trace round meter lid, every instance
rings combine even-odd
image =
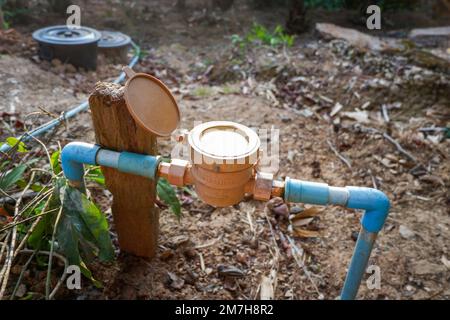
[[[158,136],[169,136],[177,127],[180,121],[180,113],[175,99],[168,88],[158,79],[150,75],[142,73],[135,73],[130,67],[124,67],[123,70],[129,78],[125,85],[124,96],[127,108],[134,119],[142,128]]]
[[[101,37],[101,33],[94,29],[82,26],[74,28],[69,28],[65,25],[59,25],[55,26],[52,26],[36,30],[32,35],[32,36],[36,41],[50,44],[61,45],[76,45],[93,43],[99,41]]]
[[[255,131],[243,125],[228,121],[213,121],[201,124],[192,129],[188,136],[188,142],[190,146],[204,158],[206,157],[215,161],[219,160],[223,161],[232,160],[238,163],[240,159],[243,163],[252,164],[256,163],[260,146],[260,140]]]
[[[103,48],[116,48],[126,46],[130,44],[132,39],[128,36],[120,32],[103,30],[105,31],[101,31],[101,38],[99,42],[98,43],[98,47]]]

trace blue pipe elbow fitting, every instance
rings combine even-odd
[[[347,205],[348,208],[359,209],[365,210],[362,220],[362,225],[367,231],[376,233],[381,230],[388,215],[390,204],[388,197],[382,192],[376,189],[363,187],[346,187],[349,192],[349,197]]]
[[[61,153],[61,161],[64,174],[68,180],[72,181],[81,185],[83,185],[83,179],[84,171],[83,164],[95,165],[97,152],[100,150],[100,146],[92,144],[81,142],[71,142],[64,147]]]

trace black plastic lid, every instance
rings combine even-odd
[[[73,45],[88,44],[100,41],[101,33],[94,29],[82,26],[80,27],[70,29],[65,25],[58,25],[56,26],[52,26],[40,29],[35,31],[32,36],[36,41],[49,44],[64,45]]]
[[[132,39],[128,36],[120,32],[112,31],[108,31],[104,30],[106,31],[101,31],[101,38],[99,42],[98,43],[98,47],[103,48],[114,48],[126,46],[130,44]]]

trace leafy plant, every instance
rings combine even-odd
[[[99,282],[94,279],[86,264],[96,256],[101,261],[111,261],[114,257],[114,251],[110,237],[108,222],[97,206],[84,194],[77,189],[70,186],[62,175],[62,169],[60,163],[60,149],[49,155],[50,170],[46,171],[32,166],[38,159],[29,160],[25,165],[16,160],[17,164],[9,160],[1,160],[0,165],[2,172],[0,179],[0,187],[4,195],[15,185],[23,189],[28,187],[38,194],[21,207],[11,224],[2,226],[1,232],[17,227],[18,237],[26,241],[29,246],[38,251],[45,251],[50,252],[48,264],[49,270],[47,280],[49,285],[52,252],[58,252],[65,256],[69,264],[78,265],[83,274],[93,281],[95,285],[100,286]],[[15,138],[7,138],[5,143],[12,147],[8,154],[9,158],[20,159],[20,155],[29,152],[23,143]],[[41,175],[36,181],[37,172]],[[101,173],[100,168],[96,169]],[[95,171],[91,175],[95,175]]]
[[[179,218],[181,217],[181,205],[176,194],[174,189],[165,178],[161,178],[159,180],[158,178],[157,188],[157,192],[159,197],[164,203],[168,205],[174,214]]]
[[[63,175],[60,161],[61,151],[57,150],[48,156],[50,170],[43,170],[39,168],[33,168],[33,163],[38,162],[37,158],[30,160],[25,164],[18,162],[17,164],[5,159],[0,162],[0,168],[2,172],[0,176],[0,188],[4,194],[14,186],[33,189],[38,195],[21,207],[17,216],[8,222],[14,224],[1,226],[1,231],[17,228],[18,237],[37,252],[46,251],[49,255],[48,263],[37,254],[35,259],[42,266],[47,265],[46,297],[49,295],[52,253],[57,252],[63,255],[67,260],[69,264],[78,265],[82,273],[97,286],[102,286],[93,276],[87,265],[92,259],[97,258],[101,261],[111,261],[114,257],[114,249],[110,238],[108,222],[106,218],[92,200],[79,190],[70,186],[67,180]],[[157,186],[157,191],[160,198],[179,218],[181,215],[181,206],[174,188],[165,179],[159,179]],[[101,185],[105,185],[105,178],[99,166],[87,166],[85,174],[86,181],[94,181]],[[8,155],[11,160],[13,155],[15,159],[28,152],[25,145],[20,141],[14,138],[8,138],[5,143],[13,147]],[[38,174],[40,175],[38,179],[33,178]]]
[[[16,21],[21,19],[31,12],[31,10],[25,6],[23,1],[14,1],[0,0],[0,19],[3,23],[3,26],[0,26],[6,29],[10,27],[13,20]]]
[[[50,212],[38,224],[28,239],[28,244],[35,249],[47,248],[55,245],[57,250],[64,254],[70,264],[78,265],[84,275],[94,281],[95,285],[100,285],[92,276],[85,263],[91,261],[94,257],[98,257],[100,261],[111,261],[114,257],[114,252],[109,233],[109,229],[107,221],[105,217],[94,203],[89,200],[86,195],[81,192],[77,189],[69,186],[65,178],[60,177],[54,183],[55,187],[47,206],[40,209]],[[51,243],[53,235],[55,243]]]
[[[270,46],[275,47],[282,45],[290,47],[294,44],[295,36],[287,34],[281,26],[277,25],[272,32],[262,25],[254,23],[249,33],[243,38],[238,35],[232,35],[231,40],[234,45],[237,45],[242,48],[249,44],[253,43],[257,43]]]
[[[22,179],[24,173],[26,169],[27,168],[25,164],[22,164],[12,169],[4,175],[0,177],[0,189],[4,191],[6,191],[11,187],[17,183],[20,179]]]

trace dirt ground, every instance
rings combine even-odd
[[[450,217],[449,204],[450,143],[439,133],[423,133],[420,127],[448,127],[450,119],[450,75],[409,64],[403,57],[359,52],[342,41],[323,41],[312,30],[298,38],[292,48],[276,50],[264,47],[251,47],[245,54],[231,46],[231,34],[244,34],[254,20],[270,25],[283,20],[284,10],[252,11],[243,5],[225,13],[206,14],[194,6],[188,12],[178,12],[167,3],[155,7],[147,1],[134,1],[134,7],[95,0],[96,13],[105,8],[105,16],[98,20],[91,11],[84,17],[86,24],[99,28],[115,28],[134,36],[147,54],[134,69],[153,74],[162,79],[175,94],[182,114],[181,128],[190,129],[197,121],[232,120],[250,127],[279,130],[279,170],[274,174],[279,178],[289,177],[323,182],[338,186],[354,185],[380,188],[390,197],[392,206],[387,222],[380,234],[369,262],[381,269],[381,288],[371,290],[362,282],[358,299],[450,299]],[[307,271],[298,264],[282,236],[290,234],[288,219],[274,219],[278,212],[252,199],[228,208],[213,208],[179,189],[183,215],[180,221],[167,209],[161,209],[158,255],[151,262],[121,253],[112,265],[96,263],[92,268],[95,277],[105,285],[99,290],[84,279],[82,291],[75,293],[61,290],[60,298],[90,299],[258,299],[262,277],[272,275],[276,278],[275,299],[334,299],[339,295],[360,225],[361,212],[335,207],[312,209],[308,206],[292,205],[289,212],[296,213],[304,209],[317,213],[302,229],[319,233],[312,237],[294,237],[296,245],[303,252],[300,258]],[[76,72],[68,66],[38,61],[34,46],[25,52],[3,44],[0,62],[1,136],[18,135],[26,128],[42,123],[86,99],[95,81],[114,78],[121,67],[101,61],[97,72]],[[94,135],[88,111],[69,121],[67,125],[43,138],[51,149],[74,140],[94,142]],[[111,201],[109,193],[93,185],[90,190],[103,210],[108,212]],[[37,17],[28,26],[17,26],[19,42],[30,44],[29,33],[42,22]],[[222,277],[218,271],[223,266],[237,268],[238,278]],[[161,139],[158,143],[162,155],[169,155],[175,143]],[[407,156],[375,129],[394,138],[413,158]],[[50,16],[44,25],[56,23],[59,18]],[[382,117],[382,104],[388,111],[389,121]],[[349,167],[338,156],[348,159]],[[427,24],[440,23],[429,18]]]

